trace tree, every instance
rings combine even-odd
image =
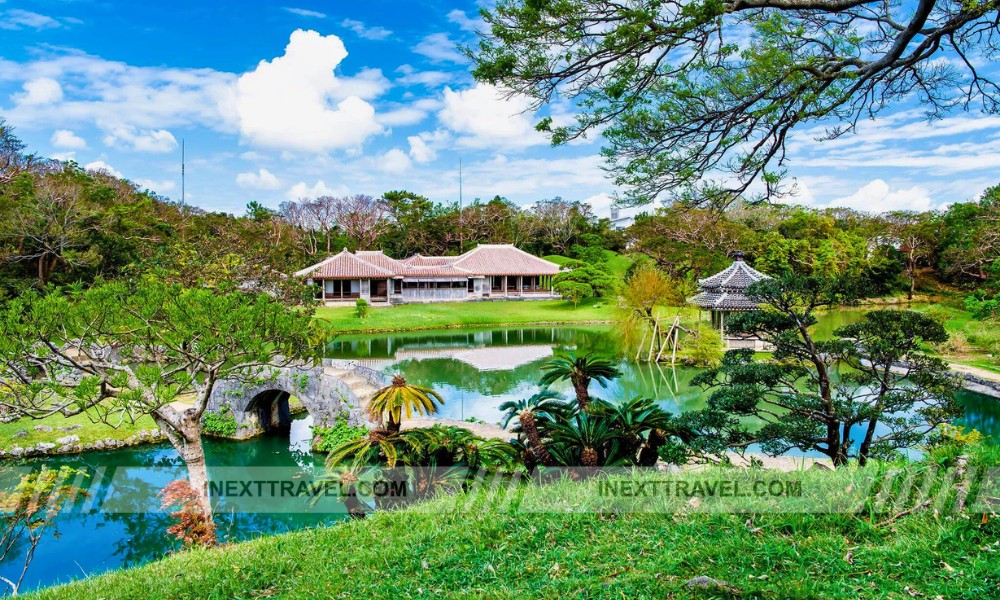
[[[390,385],[378,390],[369,403],[368,410],[372,418],[386,421],[386,430],[390,433],[398,433],[401,426],[403,411],[408,419],[414,412],[418,414],[432,414],[437,412],[439,405],[444,402],[440,394],[428,387],[413,385],[408,384],[403,376],[397,374]]]
[[[871,457],[888,457],[898,449],[913,447],[927,432],[961,413],[954,397],[956,383],[943,362],[921,354],[920,343],[947,339],[941,325],[922,315],[899,311],[877,311],[867,314],[861,323],[838,330],[836,340],[814,340],[809,328],[816,323],[815,309],[843,301],[855,285],[850,282],[806,277],[791,277],[754,283],[747,292],[762,303],[763,310],[732,315],[726,322],[729,331],[761,339],[774,346],[773,361],[756,361],[753,349],[731,350],[723,358],[722,365],[697,375],[691,382],[712,389],[704,412],[715,419],[722,437],[738,441],[740,448],[755,442],[768,454],[779,455],[793,448],[827,455],[837,467],[855,457],[862,465]],[[758,430],[747,433],[739,418],[751,417],[763,423]],[[840,365],[853,367],[854,372],[837,369]],[[895,374],[902,364],[904,373]],[[876,435],[880,425],[885,431]],[[839,382],[833,375],[840,371]]]
[[[698,203],[727,205],[760,180],[766,188],[759,197],[771,197],[789,190],[780,184],[788,136],[797,128],[830,119],[847,124],[828,131],[828,139],[854,131],[857,121],[874,116],[902,99],[921,101],[933,118],[956,106],[976,105],[989,114],[998,111],[998,87],[974,66],[978,60],[988,60],[997,47],[997,3],[989,0],[889,2],[866,0],[695,0],[627,0],[619,3],[588,0],[499,0],[494,8],[481,11],[486,24],[478,47],[469,51],[476,79],[530,99],[532,108],[570,98],[578,108],[575,123],[556,127],[551,118],[542,119],[538,128],[551,131],[553,143],[565,143],[599,130],[608,142],[605,152],[616,183],[626,187],[625,201],[640,205],[664,194]],[[956,58],[944,66],[946,52]]]
[[[4,238],[15,243],[4,253],[6,261],[34,263],[39,287],[47,285],[54,271],[60,264],[78,266],[95,265],[102,259],[91,243],[90,234],[103,226],[101,215],[90,208],[82,197],[83,188],[74,178],[72,172],[49,174],[43,177],[34,177],[27,181],[23,193],[17,195],[17,207],[6,214],[2,233]]]
[[[191,487],[198,495],[201,508],[211,524],[211,511],[205,457],[201,441],[201,419],[216,384],[225,378],[257,382],[270,376],[273,368],[313,357],[319,344],[309,312],[283,305],[266,293],[250,294],[221,289],[188,288],[145,280],[137,283],[114,282],[84,290],[29,292],[8,302],[0,314],[0,407],[31,418],[42,418],[59,413],[68,416],[86,411],[91,417],[114,427],[150,414],[186,464]]]
[[[920,213],[913,211],[894,211],[882,216],[888,224],[890,235],[900,251],[906,259],[906,273],[909,280],[908,299],[912,300],[915,291],[916,271],[919,265],[928,263],[937,246],[939,234],[939,221],[933,213]]]
[[[530,469],[539,463],[545,466],[551,466],[555,464],[554,459],[545,446],[537,424],[539,416],[552,419],[556,419],[565,412],[566,406],[559,395],[551,390],[542,390],[529,398],[518,401],[506,401],[497,408],[507,414],[503,424],[505,429],[516,416],[518,423],[515,432],[524,436],[526,449],[530,456],[525,457],[525,463]]]
[[[589,284],[577,281],[558,281],[553,286],[553,290],[568,300],[576,307],[582,299],[595,296],[594,288]]]
[[[33,168],[38,162],[37,158],[33,155],[25,153],[26,146],[19,138],[15,136],[13,128],[0,116],[0,185],[5,185],[11,182],[20,174]]]
[[[376,240],[388,230],[390,224],[388,220],[389,208],[384,200],[361,194],[329,200],[325,198],[319,200],[330,203],[330,209],[333,219],[347,237],[356,244],[355,249],[365,250],[374,248]]]
[[[545,388],[556,382],[563,380],[569,380],[574,388],[579,409],[584,411],[590,401],[589,388],[591,381],[595,381],[602,387],[606,387],[609,380],[619,377],[621,373],[612,360],[589,354],[579,357],[571,352],[567,354],[555,356],[542,366],[544,373],[538,383]]]

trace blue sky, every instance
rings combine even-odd
[[[503,195],[521,204],[555,196],[589,202],[605,216],[614,190],[601,169],[600,139],[553,149],[532,127],[539,115],[524,114],[526,100],[506,100],[492,87],[474,82],[455,44],[472,42],[478,21],[477,2],[370,0],[363,2],[120,2],[116,0],[0,0],[0,112],[34,151],[122,175],[165,196],[180,197],[180,141],[187,145],[187,201],[208,209],[240,212],[251,199],[275,207],[282,201],[323,194],[370,193],[404,188],[443,202],[457,199],[459,157],[463,161],[465,199]],[[968,199],[1000,180],[1000,118],[959,112],[929,125],[919,110],[907,107],[861,125],[858,134],[832,142],[818,142],[823,127],[800,130],[789,143],[789,173],[798,181],[798,202],[817,206],[840,205],[874,211],[902,208],[926,209]],[[571,106],[548,107],[542,114],[566,120]]]

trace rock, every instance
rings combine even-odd
[[[57,452],[62,454],[80,452],[81,448],[79,444],[65,444],[58,448]]]
[[[63,432],[70,432],[81,429],[83,425],[77,424],[67,426],[61,426],[57,428],[59,430]]]
[[[709,577],[705,576],[700,576],[688,580],[683,584],[684,588],[723,591],[733,594],[738,594],[739,590],[727,582]]]
[[[97,440],[89,445],[88,448],[92,450],[101,450],[105,449],[105,444],[102,440]]]
[[[29,435],[27,431],[23,430],[21,430],[17,432],[11,437],[16,438],[21,438],[25,437]]]
[[[26,453],[24,449],[18,446],[13,446],[9,451],[9,455],[12,457],[19,457]]]
[[[77,443],[81,440],[78,435],[71,435],[67,436],[61,437],[55,440],[56,444],[63,445],[68,445]]]
[[[53,428],[50,426],[41,425],[37,425],[33,427],[36,432],[52,432]]]
[[[40,442],[35,445],[34,449],[38,452],[44,453],[52,450],[57,447],[55,443]]]
[[[158,428],[155,428],[149,431],[150,437],[154,439],[158,439],[162,437],[162,433],[161,432]]]

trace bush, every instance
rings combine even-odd
[[[685,338],[691,341],[685,345],[682,355],[682,362],[692,366],[714,368],[720,365],[724,354],[724,348],[721,336],[714,327],[700,325],[696,335]]]
[[[235,418],[228,406],[223,406],[219,412],[206,412],[202,418],[202,430],[206,434],[218,437],[234,437],[238,428]]]
[[[328,428],[314,427],[313,431],[314,435],[314,450],[321,452],[329,452],[341,445],[365,436],[369,433],[367,428],[363,426],[353,426],[349,425],[345,414],[338,415],[334,425]]]
[[[594,289],[588,284],[571,281],[564,281],[554,284],[554,290],[576,306],[582,299],[594,296]]]
[[[356,314],[357,318],[364,319],[368,317],[370,313],[371,308],[369,304],[366,300],[362,298],[358,298],[356,301]]]
[[[975,318],[980,319],[988,319],[1000,317],[1000,294],[990,297],[983,293],[979,293],[968,296],[965,300],[965,305]]]

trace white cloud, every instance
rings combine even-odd
[[[139,152],[162,153],[173,151],[179,145],[174,137],[167,129],[139,131],[132,128],[123,126],[112,127],[104,139],[104,143],[109,146],[121,147],[123,146]]]
[[[423,164],[434,160],[437,155],[436,151],[432,148],[419,136],[409,136],[407,140],[410,146],[409,155],[415,162]]]
[[[57,20],[48,16],[33,12],[19,9],[11,9],[0,15],[0,29],[15,30],[26,28],[41,30],[62,27],[61,23]]]
[[[25,82],[22,86],[23,92],[14,95],[13,100],[19,105],[27,106],[52,104],[61,102],[63,98],[63,91],[59,82],[49,77],[41,77]]]
[[[395,70],[403,75],[396,80],[396,83],[406,86],[422,85],[426,87],[433,88],[453,80],[455,74],[443,71],[415,71],[411,65],[403,65]]]
[[[444,94],[444,108],[437,114],[442,123],[455,132],[464,135],[460,140],[462,144],[471,147],[511,146],[520,147],[547,143],[545,137],[534,129],[533,120],[526,112],[532,103],[525,95],[506,98],[500,89],[490,84],[477,83],[475,87],[457,92],[445,87]]]
[[[926,189],[916,186],[906,189],[891,190],[889,185],[883,179],[875,179],[859,189],[853,194],[833,200],[829,205],[849,208],[860,211],[879,213],[900,210],[926,211],[932,208],[933,204]]]
[[[360,21],[349,19],[345,19],[341,22],[341,26],[351,30],[357,35],[362,38],[372,40],[382,40],[388,37],[392,34],[391,30],[379,26],[369,27]]]
[[[454,9],[447,14],[448,21],[457,24],[462,30],[473,32],[478,31],[483,24],[482,20],[478,18],[471,18],[463,11],[459,9]]]
[[[134,180],[134,182],[139,188],[149,190],[155,193],[166,193],[175,189],[176,185],[174,181],[168,180],[158,181],[147,179],[139,178]]]
[[[76,135],[72,130],[61,129],[54,132],[50,140],[53,147],[65,149],[83,149],[87,147],[86,141],[82,138]]]
[[[76,151],[69,151],[67,152],[57,152],[50,155],[49,158],[58,161],[74,161],[76,158]]]
[[[88,163],[84,165],[84,169],[91,171],[105,172],[119,178],[124,178],[123,174],[115,169],[104,161],[99,160]]]
[[[276,176],[266,169],[260,168],[257,173],[251,172],[239,173],[236,177],[236,183],[239,187],[266,190],[274,190],[279,189],[282,185],[280,181]]]
[[[379,160],[379,166],[381,170],[390,173],[399,173],[407,171],[411,166],[410,157],[398,148],[393,148],[381,156]]]
[[[245,140],[260,146],[311,152],[358,146],[369,137],[382,131],[372,106],[356,95],[351,95],[333,104],[343,86],[333,72],[346,56],[347,50],[336,35],[322,36],[314,31],[295,30],[283,55],[270,61],[261,61],[255,70],[240,76],[237,86],[236,108],[241,132]]]
[[[345,186],[338,186],[336,189],[328,187],[323,180],[317,180],[313,186],[309,186],[304,182],[300,182],[294,185],[286,192],[286,196],[289,200],[296,201],[303,199],[310,199],[322,196],[341,196],[349,194]]]
[[[305,9],[293,7],[284,7],[284,10],[290,13],[294,14],[298,16],[310,18],[317,18],[321,19],[326,18],[327,15],[324,13],[312,10]]]
[[[450,38],[447,33],[434,33],[423,38],[414,48],[414,52],[425,56],[435,62],[444,62],[463,63],[467,62],[467,58],[458,50],[457,43]]]

